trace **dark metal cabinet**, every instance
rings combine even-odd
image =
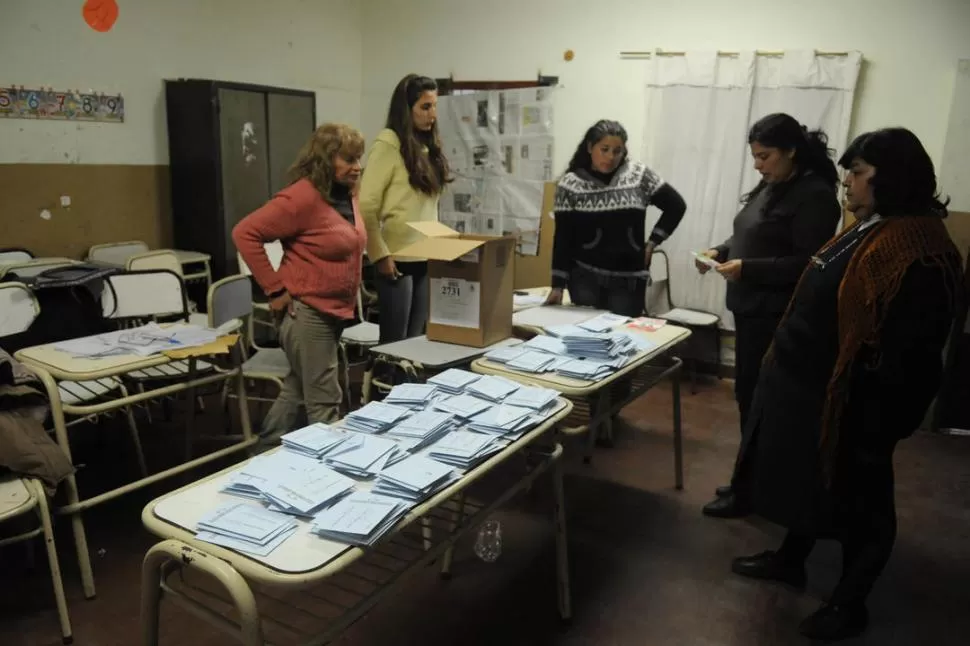
[[[181,79],[165,81],[174,237],[175,248],[201,251],[211,255],[211,268],[215,279],[237,272],[236,250],[231,238],[232,228],[246,215],[260,206],[285,185],[286,172],[316,124],[315,95],[311,92],[207,80]]]

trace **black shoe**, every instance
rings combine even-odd
[[[704,515],[711,517],[722,518],[740,518],[748,515],[749,511],[747,505],[741,502],[738,496],[732,493],[725,496],[717,498],[704,506],[702,511]]]
[[[735,558],[732,562],[732,571],[739,575],[751,578],[780,582],[800,589],[805,587],[806,580],[804,565],[794,565],[783,560],[773,551],[766,551],[752,556]]]
[[[834,641],[854,638],[864,633],[868,625],[869,618],[867,609],[864,604],[844,605],[836,605],[824,604],[814,613],[800,623],[799,632],[810,639],[826,641]]]
[[[726,485],[724,486],[720,486],[716,488],[716,496],[719,498],[724,497],[729,495],[733,492],[731,485]]]

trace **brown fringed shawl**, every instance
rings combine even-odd
[[[835,365],[828,384],[821,425],[820,444],[821,463],[826,485],[830,484],[839,436],[839,422],[848,397],[849,378],[855,360],[863,346],[879,350],[881,329],[890,306],[900,288],[907,269],[916,261],[941,267],[948,279],[947,290],[960,285],[959,269],[961,264],[960,254],[950,238],[941,217],[890,217],[872,226],[874,230],[862,241],[851,257],[838,291],[838,317],[839,347]],[[823,247],[819,255],[830,247],[843,235],[855,228],[857,224],[837,236]],[[791,302],[782,322],[786,320],[791,310]]]

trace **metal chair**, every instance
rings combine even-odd
[[[125,265],[127,272],[154,270],[165,270],[176,274],[184,283],[185,278],[182,264],[177,254],[171,250],[156,250],[133,255],[128,258]],[[207,326],[207,316],[197,312],[193,302],[186,300],[188,311],[187,321],[194,325]]]
[[[91,262],[98,263],[120,267],[125,267],[129,258],[132,256],[145,253],[150,250],[148,244],[142,241],[134,240],[130,241],[100,244],[90,247],[87,254],[87,260]]]
[[[43,536],[60,624],[63,644],[71,644],[73,640],[72,631],[55,542],[50,513],[45,490],[38,480],[31,478],[23,478],[8,474],[0,477],[0,523],[33,511],[37,513],[40,527],[18,534],[0,539],[0,547],[29,540],[38,536]]]
[[[720,317],[716,314],[706,311],[687,308],[675,307],[671,296],[669,262],[667,254],[663,250],[658,250],[653,253],[650,271],[652,282],[652,289],[663,289],[668,310],[663,313],[653,314],[653,316],[690,329],[694,332],[705,332],[712,336],[715,352],[715,367],[720,365],[721,352]],[[697,357],[691,357],[687,359],[690,364],[692,387],[692,393],[697,393]]]
[[[343,331],[339,345],[340,360],[344,366],[343,374],[344,378],[344,389],[348,410],[353,409],[350,384],[350,364],[348,348],[355,348],[365,357],[360,363],[366,363],[368,349],[379,344],[380,330],[379,325],[366,320],[362,300],[362,287],[357,293],[357,314],[360,322],[347,328]]]

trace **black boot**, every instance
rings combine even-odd
[[[719,498],[727,496],[731,494],[733,490],[731,485],[721,486],[717,487],[715,492],[717,497]]]
[[[725,496],[717,498],[704,506],[702,511],[704,515],[711,517],[722,518],[739,518],[749,515],[749,510],[747,504],[736,494],[732,492]]]
[[[766,551],[752,556],[735,558],[732,562],[732,571],[737,574],[746,577],[783,583],[800,589],[805,587],[806,577],[804,565],[800,563],[794,564],[779,557],[776,551]]]
[[[824,604],[814,613],[800,623],[799,632],[810,639],[826,641],[835,641],[853,638],[864,633],[868,625],[868,611],[864,604],[854,604],[836,605]]]

